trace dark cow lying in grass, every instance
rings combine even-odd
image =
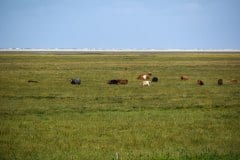
[[[118,80],[112,79],[114,80],[110,80],[106,83],[111,84],[116,84],[116,85],[120,84],[124,85],[128,84],[128,80],[116,79]]]
[[[39,81],[33,80],[28,80],[28,83],[39,83]]]
[[[81,80],[78,78],[76,79],[70,79],[70,83],[73,85],[80,85],[81,84]]]
[[[204,83],[202,80],[197,80],[197,84],[201,86],[205,84]]]
[[[157,77],[153,77],[152,80],[152,82],[158,82],[158,78]]]
[[[106,83],[111,84],[118,84],[118,80],[110,80]]]

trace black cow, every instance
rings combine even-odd
[[[70,83],[73,85],[76,85],[74,84],[79,85],[81,84],[81,80],[78,78],[76,79],[70,79]]]
[[[223,85],[223,79],[218,79],[218,85]]]
[[[110,80],[106,83],[111,84],[118,84],[118,80]]]
[[[157,77],[153,77],[152,80],[152,82],[158,82],[158,78]]]

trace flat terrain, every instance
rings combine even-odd
[[[63,54],[12,54],[0,53],[0,159],[36,159],[45,160],[54,159],[58,160],[73,159],[121,160],[141,159],[240,159],[240,84],[230,84],[228,80],[235,79],[240,81],[240,54],[203,54],[199,53],[165,54],[83,54],[79,55]],[[159,77],[159,81],[148,87],[142,87],[137,79],[138,74],[152,72],[153,76]],[[129,83],[125,85],[109,85],[105,82],[111,79],[128,79]],[[70,85],[69,79],[79,77],[82,81],[81,85]],[[187,81],[180,81],[180,75],[187,75],[191,78]],[[195,85],[198,79],[204,80],[205,86]],[[225,81],[223,86],[218,86],[216,81],[221,78]],[[40,83],[28,83],[28,80],[36,80]]]

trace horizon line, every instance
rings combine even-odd
[[[29,52],[27,51],[38,52],[42,52],[46,51],[53,52],[62,52],[66,51],[75,52],[240,52],[240,49],[133,49],[113,49],[115,48],[110,49],[106,49],[88,48],[0,48],[0,52],[4,52],[10,51],[14,52],[15,51],[24,51]]]

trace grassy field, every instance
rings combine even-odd
[[[172,159],[240,159],[240,84],[230,84],[225,81],[234,79],[240,80],[240,54],[121,54],[84,54],[80,55],[32,54],[7,54],[1,53],[0,59],[0,159],[40,159],[54,159],[58,160],[73,159],[119,160]],[[150,72],[159,78],[159,82],[153,84],[149,87],[142,87],[137,79],[138,74]],[[129,85],[109,85],[105,83],[111,79],[129,79]],[[82,81],[82,85],[74,86],[69,83],[69,79],[79,77]],[[180,81],[180,75],[188,75],[191,79],[187,81]],[[200,79],[205,82],[205,86],[196,86],[196,79]],[[218,86],[216,81],[221,78],[224,80],[224,86]],[[36,80],[40,83],[28,83],[28,80]]]

